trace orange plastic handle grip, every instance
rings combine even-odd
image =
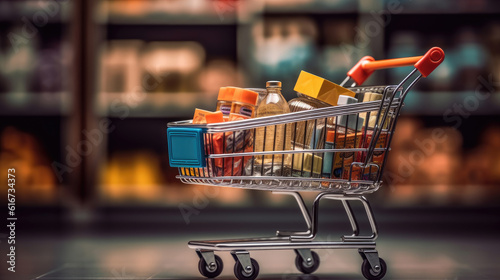
[[[419,70],[423,77],[427,77],[445,58],[444,51],[438,47],[432,47],[425,55],[421,56],[402,58],[390,59],[375,61],[374,57],[368,56],[363,57],[347,74],[350,77],[355,81],[357,85],[361,85],[375,70],[389,68],[407,66],[414,65]]]

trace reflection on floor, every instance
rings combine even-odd
[[[38,225],[28,230],[19,227],[16,238],[16,273],[7,271],[5,251],[8,247],[5,236],[0,235],[0,262],[4,264],[0,272],[0,280],[93,280],[202,279],[198,271],[198,258],[194,251],[187,247],[187,242],[191,240],[265,236],[273,233],[275,229],[297,229],[291,227],[296,221],[289,216],[297,216],[291,210],[265,209],[260,214],[258,209],[226,212],[208,208],[189,224],[185,224],[177,209],[157,211],[159,217],[143,212],[135,218],[131,213],[123,214],[125,210],[115,211],[122,214],[122,218],[108,214],[107,219],[97,226],[70,229],[66,228],[47,230]],[[441,211],[430,209],[400,210],[377,208],[380,235],[377,241],[377,249],[388,265],[388,273],[384,279],[425,279],[454,280],[463,279],[486,280],[500,279],[500,268],[498,264],[498,253],[500,249],[499,233],[500,217],[497,210],[462,210],[456,209]],[[362,260],[356,250],[316,250],[320,257],[320,268],[312,275],[301,275],[294,266],[295,252],[288,251],[251,251],[251,255],[260,265],[260,279],[267,280],[364,279],[360,271]],[[320,223],[320,229],[329,235],[319,235],[321,239],[336,240],[350,224],[343,219],[335,220],[332,214],[328,223]],[[233,273],[234,261],[228,252],[219,252],[225,266],[219,279],[235,279]],[[231,223],[231,228],[221,226],[225,223]],[[28,217],[24,215],[24,222],[28,225]],[[327,213],[332,213],[332,209],[325,209]],[[105,217],[105,211],[98,216]],[[45,225],[45,219],[38,223]]]
[[[65,239],[46,238],[34,240],[24,240],[18,253],[19,259],[15,278],[3,278],[14,274],[3,275],[1,279],[39,279],[43,280],[84,279],[135,280],[154,279],[202,279],[197,270],[198,259],[195,253],[186,246],[188,239],[153,237],[142,238],[124,237],[75,238]],[[386,237],[379,238],[378,249],[381,255],[388,263],[389,271],[385,279],[499,279],[500,270],[497,266],[497,255],[500,245],[495,239],[487,240],[450,239],[409,237]],[[294,265],[294,253],[290,251],[259,251],[251,252],[251,256],[259,262],[261,273],[259,279],[311,279],[363,279],[360,271],[361,259],[355,250],[318,250],[321,261],[320,269],[312,276],[300,275]],[[219,253],[224,263],[224,271],[219,279],[234,279],[233,272],[234,261],[229,253]],[[44,272],[36,275],[30,274],[40,270]]]

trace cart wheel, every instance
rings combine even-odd
[[[378,280],[382,279],[385,275],[387,271],[387,267],[385,261],[381,258],[379,258],[379,260],[381,268],[379,272],[377,274],[376,272],[372,270],[371,266],[367,259],[364,260],[361,269],[363,275],[366,279],[371,280]]]
[[[320,260],[318,255],[316,252],[312,251],[311,250],[311,254],[314,262],[312,266],[307,266],[306,262],[305,262],[299,254],[297,254],[295,261],[296,268],[301,272],[305,274],[310,274],[317,270],[320,264]]]
[[[236,261],[234,268],[234,273],[238,280],[252,280],[256,279],[259,273],[259,267],[258,263],[255,259],[251,258],[252,272],[248,273],[244,271],[243,267],[239,261]]]
[[[200,258],[198,266],[199,270],[200,273],[204,276],[208,278],[214,278],[220,275],[223,269],[223,263],[220,257],[216,255],[215,256],[215,261],[216,263],[215,268],[210,269],[207,264],[204,258]]]

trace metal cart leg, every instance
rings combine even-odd
[[[386,273],[386,264],[378,255],[375,241],[378,235],[377,226],[370,205],[365,197],[358,195],[349,195],[324,192],[317,195],[313,203],[311,215],[302,197],[298,192],[281,191],[273,193],[290,195],[294,197],[300,209],[307,226],[307,231],[277,231],[277,236],[272,237],[223,240],[189,241],[189,247],[196,250],[204,266],[199,269],[203,276],[219,274],[218,266],[222,267],[222,263],[219,257],[214,255],[214,251],[230,251],[236,263],[234,270],[236,277],[240,280],[253,280],[258,274],[259,267],[257,262],[251,258],[248,251],[255,250],[294,250],[296,254],[296,267],[302,272],[307,274],[315,271],[318,267],[320,262],[319,257],[312,249],[357,249],[363,259],[362,270],[364,277],[370,280],[380,280]],[[341,201],[350,222],[353,232],[351,236],[343,235],[340,241],[314,241],[318,231],[319,206],[322,199],[337,200]],[[360,201],[364,207],[372,231],[372,235],[359,235],[359,228],[355,213],[351,207],[350,201]]]
[[[307,208],[301,195],[297,192],[278,192],[274,191],[271,193],[276,194],[282,194],[289,195],[293,196],[296,200],[297,204],[298,204],[302,214],[307,226],[307,231],[298,232],[288,231],[279,231],[279,229],[276,233],[277,236],[310,236],[312,231],[311,216]]]
[[[310,240],[314,239],[317,233],[319,210],[319,204],[322,199],[340,200],[342,203],[350,222],[354,234],[350,236],[345,235],[341,237],[343,241],[360,241],[358,240],[374,241],[378,235],[378,231],[375,219],[370,205],[367,199],[363,196],[349,196],[341,194],[321,193],[317,196],[313,204],[313,212],[312,219],[301,195],[297,192],[273,192],[273,194],[281,194],[290,195],[294,197],[301,211],[307,226],[307,231],[293,232],[295,231],[277,231],[276,234],[279,237],[289,237],[292,239]],[[372,232],[372,236],[359,236],[359,226],[356,217],[353,212],[349,202],[352,200],[360,201],[363,205],[369,221]]]
[[[351,224],[353,231],[353,235],[349,236],[342,236],[342,241],[358,241],[362,240],[371,241],[375,241],[378,236],[378,231],[376,222],[370,205],[367,199],[363,196],[353,196],[330,194],[325,194],[323,197],[327,199],[338,200],[342,201],[344,207]],[[356,217],[355,216],[349,203],[350,200],[360,201],[363,205],[368,218],[372,233],[372,235],[368,236],[359,236],[359,229]],[[316,211],[312,214],[314,215],[317,213],[317,209],[313,209]]]
[[[353,236],[357,236],[359,233],[359,227],[357,221],[354,216],[353,213],[352,209],[348,201],[346,200],[342,200],[342,204],[343,204],[345,210],[350,222],[351,226],[353,230]]]

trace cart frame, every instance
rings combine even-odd
[[[384,260],[379,257],[375,242],[378,236],[378,230],[371,206],[363,195],[371,193],[379,189],[384,168],[399,114],[409,90],[422,78],[430,74],[444,59],[444,52],[439,48],[433,47],[424,56],[376,61],[368,56],[362,58],[348,73],[341,86],[345,85],[352,79],[352,87],[362,84],[376,69],[413,65],[416,67],[397,86],[384,86],[382,100],[324,108],[281,115],[277,118],[272,116],[225,123],[198,125],[192,124],[188,121],[169,123],[169,133],[173,131],[189,132],[196,128],[198,137],[204,142],[207,134],[224,133],[245,129],[255,129],[259,127],[303,121],[315,121],[324,118],[326,127],[326,118],[351,115],[363,113],[377,112],[375,124],[369,145],[365,148],[347,148],[287,150],[260,151],[215,154],[207,151],[205,146],[197,163],[179,163],[170,165],[178,167],[181,175],[176,176],[184,183],[236,187],[249,189],[270,190],[275,194],[283,194],[293,196],[298,204],[307,227],[305,231],[277,231],[274,237],[239,239],[195,241],[188,242],[189,248],[195,249],[200,259],[199,268],[201,274],[211,278],[216,277],[221,273],[223,265],[221,259],[213,253],[217,251],[229,251],[236,262],[234,271],[237,278],[252,280],[258,276],[259,270],[258,263],[250,257],[249,251],[258,250],[294,250],[296,254],[296,266],[302,273],[312,273],[319,265],[319,256],[310,249],[357,249],[363,260],[362,271],[364,277],[371,280],[383,279],[387,269]],[[348,178],[337,179],[316,177],[302,178],[283,176],[254,176],[234,175],[233,165],[230,176],[218,175],[210,171],[210,165],[214,160],[239,157],[254,157],[272,155],[274,165],[274,155],[314,153],[324,153],[328,152],[360,152],[367,153],[364,161],[352,162]],[[314,241],[318,232],[319,205],[322,199],[341,201],[352,228],[352,235],[343,235],[339,241]],[[371,235],[360,235],[358,220],[351,207],[351,201],[358,201],[363,205],[371,230]],[[376,168],[376,178],[352,179],[353,168]],[[314,200],[311,215],[299,191],[315,191],[319,193]],[[378,165],[371,162],[374,152],[386,152],[382,164]],[[383,132],[388,132],[386,147],[377,149],[376,143]],[[200,168],[199,175],[184,170],[194,167]],[[173,142],[169,137],[169,156],[173,153]],[[382,128],[388,122],[388,128]]]

